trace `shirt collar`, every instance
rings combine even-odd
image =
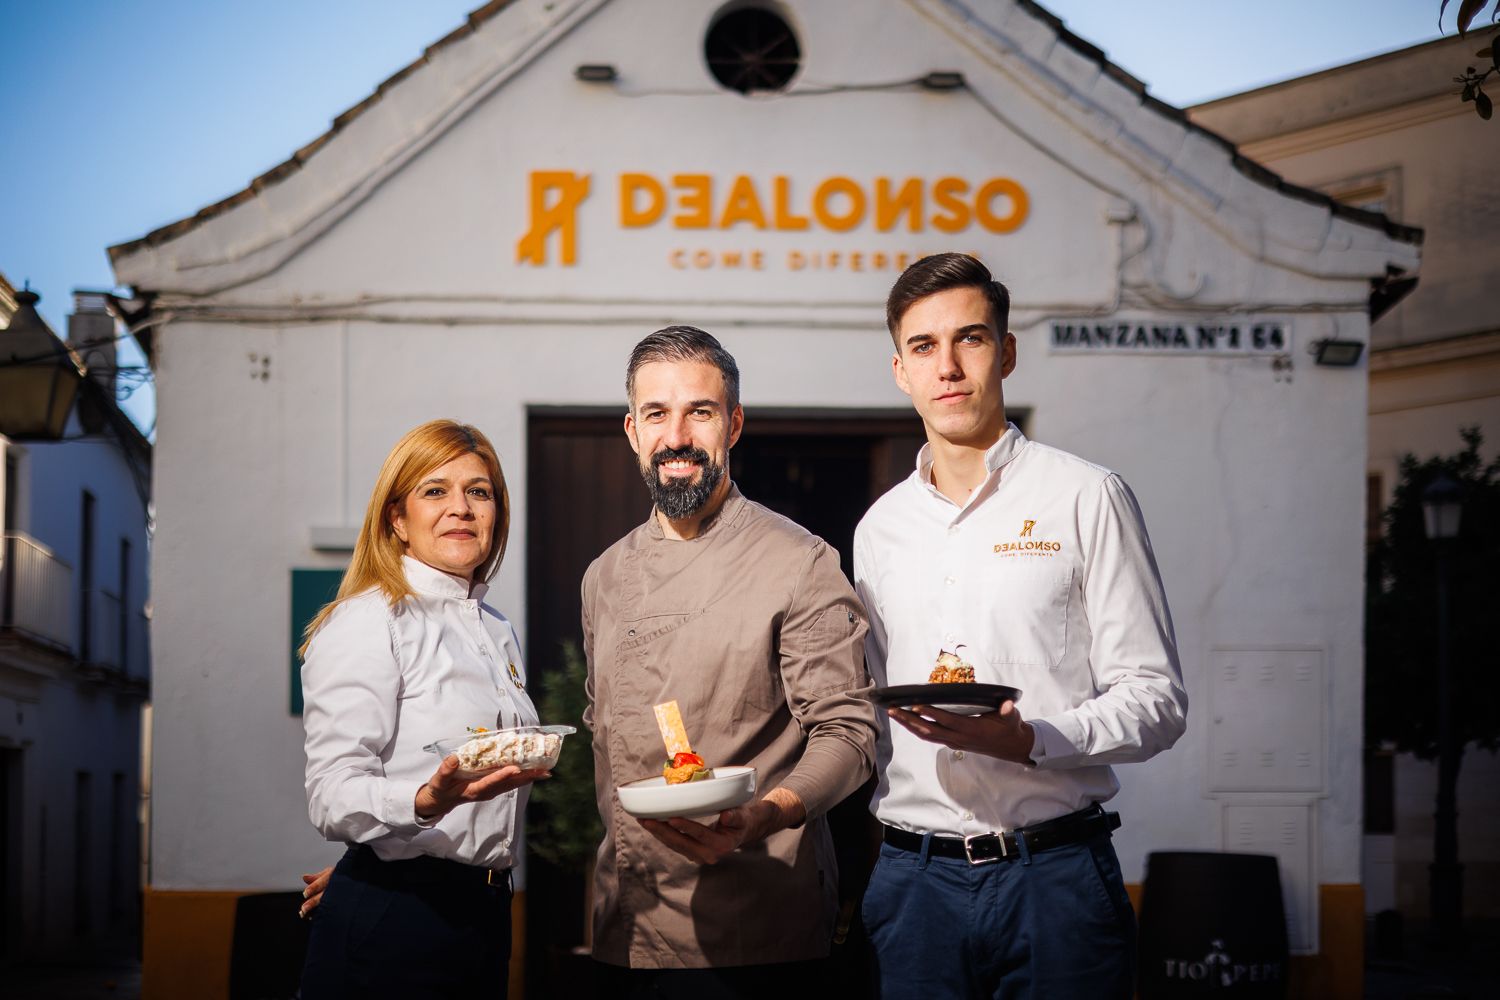
[[[734,523],[747,502],[732,480],[728,492],[718,512],[700,526],[699,533],[693,540],[703,539],[720,524]],[[664,539],[665,535],[654,505],[645,526],[648,536],[654,539]]]
[[[461,600],[482,600],[488,589],[488,584],[481,582],[472,584],[460,577],[449,574],[428,565],[408,555],[403,555],[402,562],[407,581],[414,591],[422,595]]]
[[[1007,464],[1016,457],[1028,442],[1017,426],[1008,422],[1006,429],[995,443],[985,452],[986,471],[992,474]],[[930,442],[922,446],[917,455],[916,469],[920,482],[931,487],[933,458]]]

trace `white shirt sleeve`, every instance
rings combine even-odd
[[[1082,599],[1092,637],[1088,665],[1096,695],[1068,711],[1030,721],[1036,730],[1034,760],[1041,769],[1144,761],[1173,744],[1184,732],[1187,703],[1169,610],[1142,516],[1133,494],[1118,476],[1111,474],[1101,482],[1082,579]]]
[[[381,594],[369,599],[358,597],[346,601],[333,612],[312,641],[302,671],[306,762],[305,781],[311,822],[326,840],[362,843],[392,832],[414,833],[433,824],[415,816],[415,796],[422,782],[387,778],[381,755],[396,733],[402,677],[393,642],[388,609]]]

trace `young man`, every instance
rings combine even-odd
[[[595,877],[594,944],[602,997],[748,997],[801,995],[821,971],[832,934],[837,876],[823,813],[863,783],[873,767],[876,724],[863,665],[864,614],[830,547],[801,528],[740,495],[728,476],[729,455],[743,428],[736,363],[711,335],[692,327],[670,327],[649,336],[634,349],[628,367],[625,431],[655,505],[648,520],[597,558],[583,580],[583,625],[590,703],[584,722],[593,732],[598,805],[606,829]],[[677,700],[692,747],[709,763],[755,765],[762,797],[708,822],[637,820],[620,809],[616,786],[661,772],[664,750],[652,706]]]
[[[1004,417],[1003,381],[1016,366],[1016,340],[1007,330],[1009,295],[978,260],[962,254],[939,254],[908,267],[893,287],[887,305],[895,381],[911,398],[928,435],[914,474],[875,503],[856,531],[855,584],[871,618],[866,655],[878,686],[925,683],[940,651],[954,652],[974,666],[976,680],[1020,688],[1021,700],[974,717],[923,705],[891,709],[879,747],[880,780],[872,808],[884,826],[884,843],[864,901],[863,916],[874,946],[882,995],[893,997],[1122,997],[1132,995],[1134,920],[1109,835],[1119,820],[1099,807],[1119,789],[1110,764],[1142,761],[1171,746],[1183,731],[1186,703],[1169,612],[1140,511],[1119,475],[1028,439]]]

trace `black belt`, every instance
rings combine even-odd
[[[427,885],[485,885],[512,890],[511,869],[495,870],[469,865],[456,861],[428,856],[387,861],[380,858],[367,844],[350,845],[350,855],[356,873],[366,880],[377,884],[410,886]]]
[[[1033,854],[1088,841],[1100,835],[1106,835],[1122,825],[1118,813],[1106,812],[1097,804],[1055,819],[1010,831],[972,835],[963,838],[931,837],[928,847],[929,855],[966,860],[975,865],[1013,859],[1024,854]],[[925,835],[888,826],[884,828],[884,841],[900,849],[920,854]],[[1024,853],[1017,836],[1025,841]]]

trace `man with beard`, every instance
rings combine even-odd
[[[728,476],[729,455],[743,428],[738,367],[713,336],[692,327],[673,326],[649,335],[634,348],[627,369],[625,431],[655,505],[647,521],[608,549],[589,567],[582,585],[583,627],[598,803],[605,829],[595,876],[593,951],[603,997],[730,997],[799,994],[819,979],[834,925],[837,874],[823,814],[864,782],[873,767],[875,726],[863,663],[864,614],[830,546],[797,525],[742,496]],[[621,810],[615,786],[660,772],[664,753],[652,706],[677,701],[688,736],[708,765],[754,765],[762,797],[710,819],[637,820]]]

